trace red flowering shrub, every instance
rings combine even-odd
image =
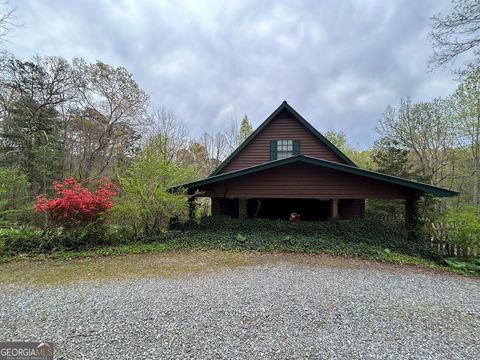
[[[117,193],[115,185],[106,178],[82,181],[74,178],[68,178],[60,182],[52,182],[52,190],[58,195],[50,200],[43,195],[39,195],[36,200],[35,211],[41,213],[46,213],[50,224],[70,229],[96,223],[100,223],[104,220],[104,216],[113,205],[113,200]]]

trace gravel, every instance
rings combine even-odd
[[[328,359],[476,359],[480,351],[480,283],[478,279],[398,267],[367,267],[317,266],[284,262],[221,270],[201,276],[190,276],[173,279],[157,278],[101,282],[91,282],[34,288],[8,284],[0,287],[0,340],[52,340],[55,345],[56,359],[286,359],[299,358]]]

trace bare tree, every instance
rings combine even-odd
[[[453,148],[456,140],[450,117],[447,112],[448,104],[446,100],[436,99],[429,103],[421,103],[413,104],[410,99],[402,99],[398,109],[389,106],[386,110],[377,127],[377,132],[386,139],[397,142],[402,147],[410,151],[424,178],[435,185],[442,185],[453,178],[452,169],[455,160]]]
[[[147,141],[157,148],[164,157],[165,161],[168,163],[176,162],[181,164],[183,160],[184,152],[179,151],[183,148],[185,148],[188,142],[188,130],[186,126],[182,121],[177,119],[174,112],[166,110],[165,108],[155,108],[148,118],[149,120],[147,128],[148,133],[148,137]]]
[[[220,132],[216,132],[218,133],[212,134],[204,133],[198,141],[206,150],[207,157],[205,160],[205,167],[208,173],[212,172],[220,163],[224,160],[228,153],[228,145],[226,135]]]
[[[17,23],[15,15],[16,8],[11,8],[8,1],[0,2],[0,7],[3,7],[0,11],[0,44],[4,45],[7,41],[8,36],[14,27],[22,26],[18,23]]]
[[[81,172],[86,176],[101,175],[112,162],[112,158],[118,158],[136,135],[136,131],[146,123],[146,108],[149,102],[149,97],[139,86],[128,71],[121,67],[115,68],[99,61],[94,64],[89,64],[81,59],[75,59],[73,63],[76,77],[76,86],[78,93],[78,104],[82,110],[75,115],[79,117],[84,117],[96,131],[89,135],[89,148],[82,161]]]
[[[228,127],[225,129],[224,134],[226,139],[227,145],[227,150],[226,148],[227,155],[233,152],[240,144],[241,143],[240,138],[240,126],[238,120],[234,119],[232,119]]]
[[[456,0],[454,9],[452,13],[446,16],[437,15],[432,17],[432,28],[430,35],[433,42],[434,53],[431,59],[430,63],[436,67],[445,65],[462,54],[472,51],[474,56],[478,57],[479,53],[477,48],[480,43],[480,2],[476,0]],[[471,67],[477,67],[478,58],[468,65]]]

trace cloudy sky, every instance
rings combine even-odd
[[[25,26],[15,30],[8,48],[19,57],[27,58],[34,54],[62,56],[66,58],[82,57],[90,61],[98,59],[113,65],[126,67],[151,97],[152,106],[162,106],[174,110],[190,127],[193,135],[222,129],[233,119],[240,119],[246,112],[254,126],[258,126],[284,99],[321,131],[332,129],[345,131],[352,143],[362,147],[369,146],[375,139],[375,125],[388,104],[396,104],[401,97],[411,96],[413,100],[419,101],[449,94],[455,87],[455,82],[449,70],[431,72],[426,65],[432,48],[427,38],[431,16],[438,13],[448,13],[451,8],[450,0],[275,1],[247,0],[228,1],[90,0],[10,0],[11,5],[17,6],[16,16]]]

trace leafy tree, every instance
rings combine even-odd
[[[371,159],[371,150],[360,150],[355,148],[348,143],[347,137],[345,133],[341,131],[330,130],[325,133],[325,137],[340,150],[347,156],[356,164],[361,168],[370,169],[372,168]]]
[[[30,192],[30,185],[27,179],[27,177],[16,170],[7,168],[0,168],[0,219],[7,222],[17,222],[20,220],[25,220],[24,218],[30,207],[32,202]]]
[[[325,133],[325,137],[340,150],[345,153],[349,151],[350,150],[350,146],[348,144],[347,138],[345,133],[341,131],[330,130]]]
[[[114,213],[120,224],[128,226],[137,234],[153,235],[157,234],[166,228],[172,218],[186,219],[188,215],[188,197],[185,191],[171,192],[167,191],[170,187],[190,180],[194,174],[193,168],[188,166],[181,166],[167,161],[160,150],[153,146],[146,146],[137,157],[132,160],[128,167],[120,169],[118,176],[118,182],[122,192],[114,208]]]
[[[377,127],[377,132],[388,141],[394,141],[402,148],[408,150],[420,172],[422,178],[435,185],[451,186],[454,177],[455,159],[453,148],[456,142],[456,135],[451,120],[450,109],[450,101],[437,98],[430,102],[412,103],[411,99],[402,99],[398,108],[388,106]]]
[[[454,111],[456,130],[459,141],[467,150],[471,159],[471,173],[473,177],[472,191],[473,197],[473,204],[480,205],[480,112],[480,70],[470,74],[458,87],[453,97]]]
[[[253,129],[251,124],[249,120],[247,115],[245,114],[241,122],[240,127],[240,138],[239,140],[241,144],[253,131]]]

